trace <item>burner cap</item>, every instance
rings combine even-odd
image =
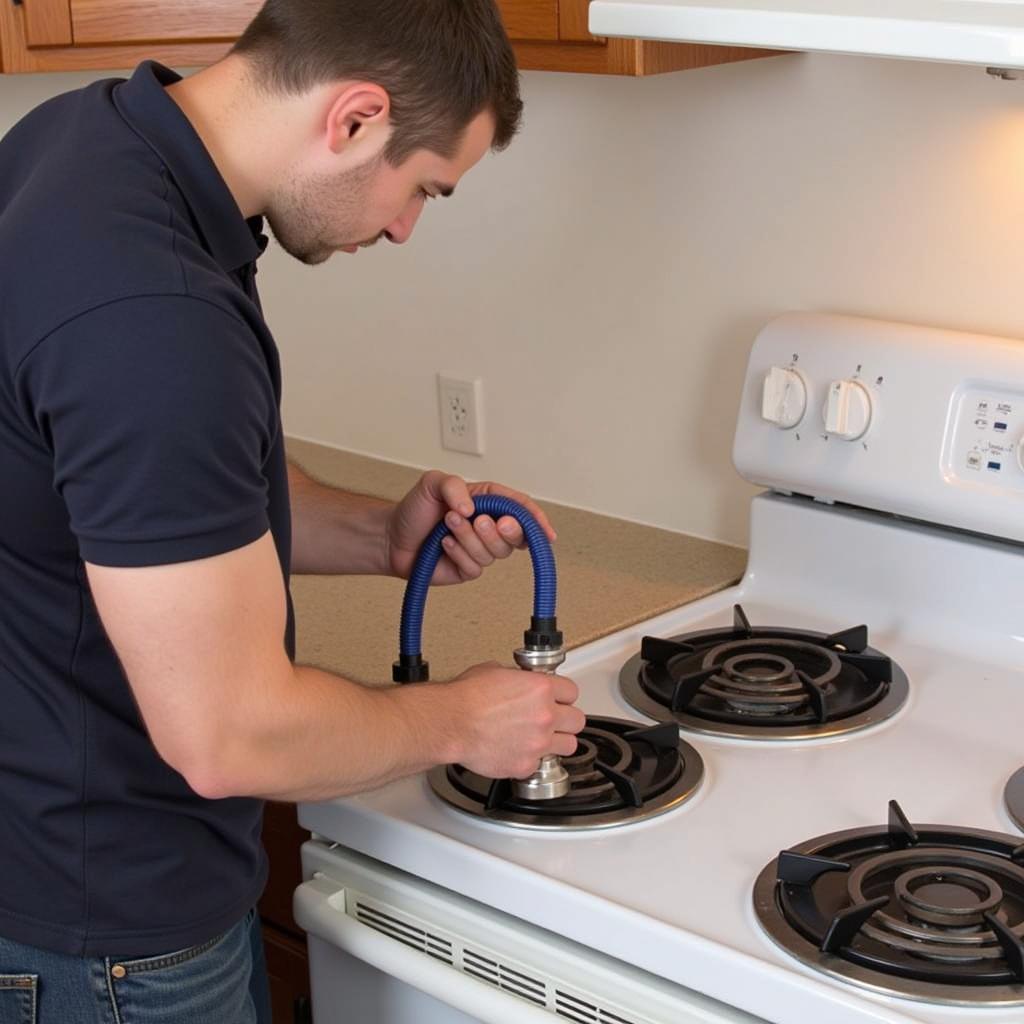
[[[630,823],[664,812],[682,803],[697,789],[703,774],[703,763],[697,751],[680,739],[676,725],[648,725],[612,718],[591,716],[579,735],[576,753],[561,760],[570,777],[570,792],[563,797],[540,801],[517,798],[511,780],[490,780],[459,765],[440,766],[427,773],[431,786],[439,796],[463,811],[493,821],[524,828],[556,830],[607,827]]]
[[[782,852],[760,875],[754,889],[755,910],[762,925],[781,947],[819,970],[878,991],[933,1002],[968,1005],[983,1003],[1024,1006],[1024,847],[1011,835],[930,825],[911,826],[896,803],[891,802],[889,827],[832,833]]]

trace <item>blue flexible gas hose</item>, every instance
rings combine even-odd
[[[473,498],[475,510],[471,520],[484,513],[498,520],[506,515],[515,518],[522,527],[532,560],[534,575],[534,605],[531,629],[526,632],[526,645],[537,647],[560,647],[562,639],[556,625],[556,570],[553,552],[544,531],[529,512],[519,503],[500,495],[480,495]],[[422,659],[422,626],[427,595],[432,577],[443,552],[442,539],[451,532],[443,520],[431,533],[422,545],[410,574],[403,601],[400,631],[400,660],[395,663],[394,678],[399,682],[422,681],[428,678],[429,667]]]

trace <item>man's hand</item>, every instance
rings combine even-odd
[[[402,578],[408,578],[417,554],[424,540],[443,517],[452,534],[443,541],[444,556],[439,562],[431,582],[435,585],[453,584],[479,578],[483,568],[525,546],[523,531],[514,517],[503,517],[496,522],[490,516],[482,515],[470,522],[468,518],[474,514],[473,496],[491,494],[508,497],[522,505],[533,515],[550,540],[555,541],[556,535],[543,511],[525,494],[491,482],[468,483],[461,478],[434,470],[427,472],[390,514],[386,528],[386,547],[390,571]]]
[[[470,668],[445,686],[458,695],[458,712],[454,719],[460,723],[460,763],[486,778],[527,778],[536,771],[539,760],[547,754],[570,756],[577,750],[577,735],[586,725],[586,715],[573,703],[580,697],[577,685],[567,677],[505,668],[496,663],[486,663]]]

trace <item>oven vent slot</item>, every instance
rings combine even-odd
[[[404,944],[427,954],[451,966],[453,965],[452,942],[413,923],[399,912],[385,910],[382,905],[374,905],[372,901],[362,897],[354,903],[354,916],[362,923]]]
[[[468,946],[463,946],[462,970],[468,974],[527,1000],[539,1006],[547,1008],[547,987],[544,981],[538,980],[478,952]]]
[[[584,1000],[562,989],[556,989],[555,994],[555,1010],[556,1014],[579,1024],[643,1024],[639,1021],[621,1016],[589,1001]]]
[[[580,1024],[657,1024],[651,1018],[634,1014],[605,1002],[602,997],[571,984],[568,977],[557,977],[557,963],[549,963],[542,968],[503,955],[456,932],[401,909],[376,897],[369,897],[350,888],[347,892],[346,907],[348,913],[362,923],[463,973],[548,1011],[554,1017]]]

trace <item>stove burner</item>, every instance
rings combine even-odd
[[[682,803],[696,791],[703,774],[703,762],[695,749],[680,739],[675,724],[650,726],[619,719],[591,716],[579,736],[576,753],[560,760],[570,775],[570,792],[564,797],[541,801],[517,799],[510,780],[490,780],[459,765],[440,766],[429,772],[428,779],[435,792],[460,810],[500,823],[525,828],[559,830],[606,827],[630,823],[664,812]]]
[[[939,1003],[1024,1005],[1024,846],[1011,836],[998,833],[929,825],[913,827],[893,800],[887,829],[857,829],[826,835],[783,852],[759,875],[754,892],[755,909],[760,922],[775,942],[814,968],[877,991]]]
[[[734,628],[696,632],[667,639],[644,637],[640,653],[625,664],[620,675],[620,690],[631,705],[647,715],[702,732],[746,738],[783,739],[838,735],[876,723],[892,715],[904,703],[909,688],[905,674],[887,656],[869,647],[866,625],[827,635],[816,632],[752,627],[740,605],[734,606]]]
[[[1005,789],[1004,798],[1008,812],[1017,826],[1024,831],[1024,768],[1020,768],[1009,780]]]

